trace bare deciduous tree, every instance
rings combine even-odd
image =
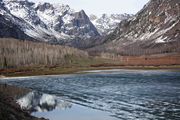
[[[67,56],[71,57],[75,57],[79,58],[84,57],[88,57],[88,54],[85,52],[74,48],[66,47],[68,46],[52,45],[44,43],[33,42],[27,41],[21,41],[13,39],[0,39],[0,68],[15,67],[27,66],[40,65],[50,66],[54,65],[58,65],[67,64]]]

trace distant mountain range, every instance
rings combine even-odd
[[[114,29],[117,24],[123,19],[127,18],[129,15],[124,15],[120,16],[116,15],[112,15],[110,16],[104,15],[97,20],[91,22],[89,18],[83,10],[77,12],[72,9],[67,5],[60,4],[40,3],[36,3],[30,2],[26,0],[0,0],[0,16],[1,20],[0,23],[2,27],[1,28],[0,37],[12,37],[20,39],[24,39],[47,42],[57,44],[67,45],[75,47],[79,47],[79,45],[87,39],[93,39],[102,35],[106,35],[107,34]],[[98,23],[94,25],[92,22]],[[114,18],[114,23],[113,21]]]
[[[105,38],[104,43],[89,50],[93,53],[97,53],[104,52],[111,53],[119,55],[142,55],[166,53],[180,52],[180,0],[150,0],[134,17],[121,21],[116,30]]]
[[[87,49],[91,53],[111,53],[121,55],[138,55],[149,54],[170,53],[180,51],[180,6],[180,0],[151,0],[145,5],[143,9],[139,11],[136,15],[124,14],[114,14],[110,15],[104,14],[98,18],[96,15],[90,15],[89,18],[83,10],[77,12],[72,9],[67,5],[58,4],[42,3],[36,3],[30,2],[26,0],[0,0],[0,37],[11,37],[19,39],[25,39],[34,41],[38,41],[47,42],[53,44],[57,44],[66,45],[74,47],[83,49]]]
[[[90,15],[90,19],[91,21],[95,26],[100,34],[100,35],[105,36],[113,32],[118,25],[122,20],[125,20],[130,18],[134,15],[128,14],[109,14],[111,15],[105,14],[101,14],[103,15],[99,17],[95,15]]]
[[[86,14],[83,10],[76,12],[69,7],[68,5],[64,5],[45,3],[38,3],[36,4],[32,2],[28,2],[27,0],[3,0],[0,4],[0,14],[2,19],[5,19],[1,21],[0,21],[3,27],[5,22],[8,22],[14,25],[16,29],[20,29],[25,35],[24,35],[17,38],[24,39],[28,38],[26,36],[33,38],[34,40],[43,41],[51,43],[66,44],[71,44],[73,40],[77,40],[82,39],[82,40],[90,38],[100,36],[100,35],[95,27],[91,22]],[[0,36],[6,35],[8,31],[0,29],[5,32]],[[21,34],[20,32],[18,35]]]

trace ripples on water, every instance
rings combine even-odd
[[[80,74],[57,76],[45,76],[41,77],[19,78],[13,78],[5,81],[9,84],[30,88],[34,90],[40,91],[46,93],[53,94],[63,98],[70,102],[97,109],[108,112],[113,116],[120,119],[125,120],[136,120],[134,119],[143,120],[165,120],[180,120],[180,72],[156,71],[127,70],[115,70],[113,71],[103,71],[96,73]]]

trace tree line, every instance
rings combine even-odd
[[[50,66],[67,64],[67,61],[70,62],[72,61],[68,61],[68,58],[73,57],[81,58],[88,57],[88,53],[77,49],[65,46],[56,45],[52,45],[44,43],[34,42],[28,41],[24,41],[8,38],[1,38],[0,41],[0,69],[7,68],[14,68],[26,66],[32,66],[39,65]]]

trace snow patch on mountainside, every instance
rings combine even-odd
[[[156,39],[155,43],[165,43],[167,41],[165,41],[167,38],[168,37],[162,38],[162,36],[160,36],[160,37]]]
[[[102,45],[97,46],[88,50],[92,53],[102,52],[105,53],[105,52],[110,53],[114,53],[118,55],[130,55],[137,56],[142,55],[159,54],[179,52],[180,50],[179,48],[180,42],[179,43],[180,37],[180,4],[179,0],[150,0],[135,16],[129,19],[121,21],[117,28],[115,29],[113,33],[106,37],[106,42]],[[96,19],[95,16],[94,19]]]
[[[109,34],[114,31],[114,30],[122,20],[128,19],[132,17],[134,15],[128,14],[110,14],[112,15],[105,14],[101,14],[103,15],[99,17],[95,15],[90,15],[90,19],[93,24],[95,25],[98,30],[98,31],[101,35],[105,35]]]
[[[40,41],[44,41],[54,43],[66,43],[66,41],[72,41],[78,39],[87,39],[93,37],[100,36],[97,30],[91,22],[86,14],[83,10],[77,12],[72,9],[67,5],[62,4],[58,4],[42,3],[43,2],[36,3],[30,2],[26,0],[4,0],[2,5],[4,8],[0,7],[0,13],[1,15],[5,15],[4,17],[9,19],[11,21],[18,25],[21,30],[25,32],[24,33],[33,38]],[[5,8],[6,10],[3,9]]]

